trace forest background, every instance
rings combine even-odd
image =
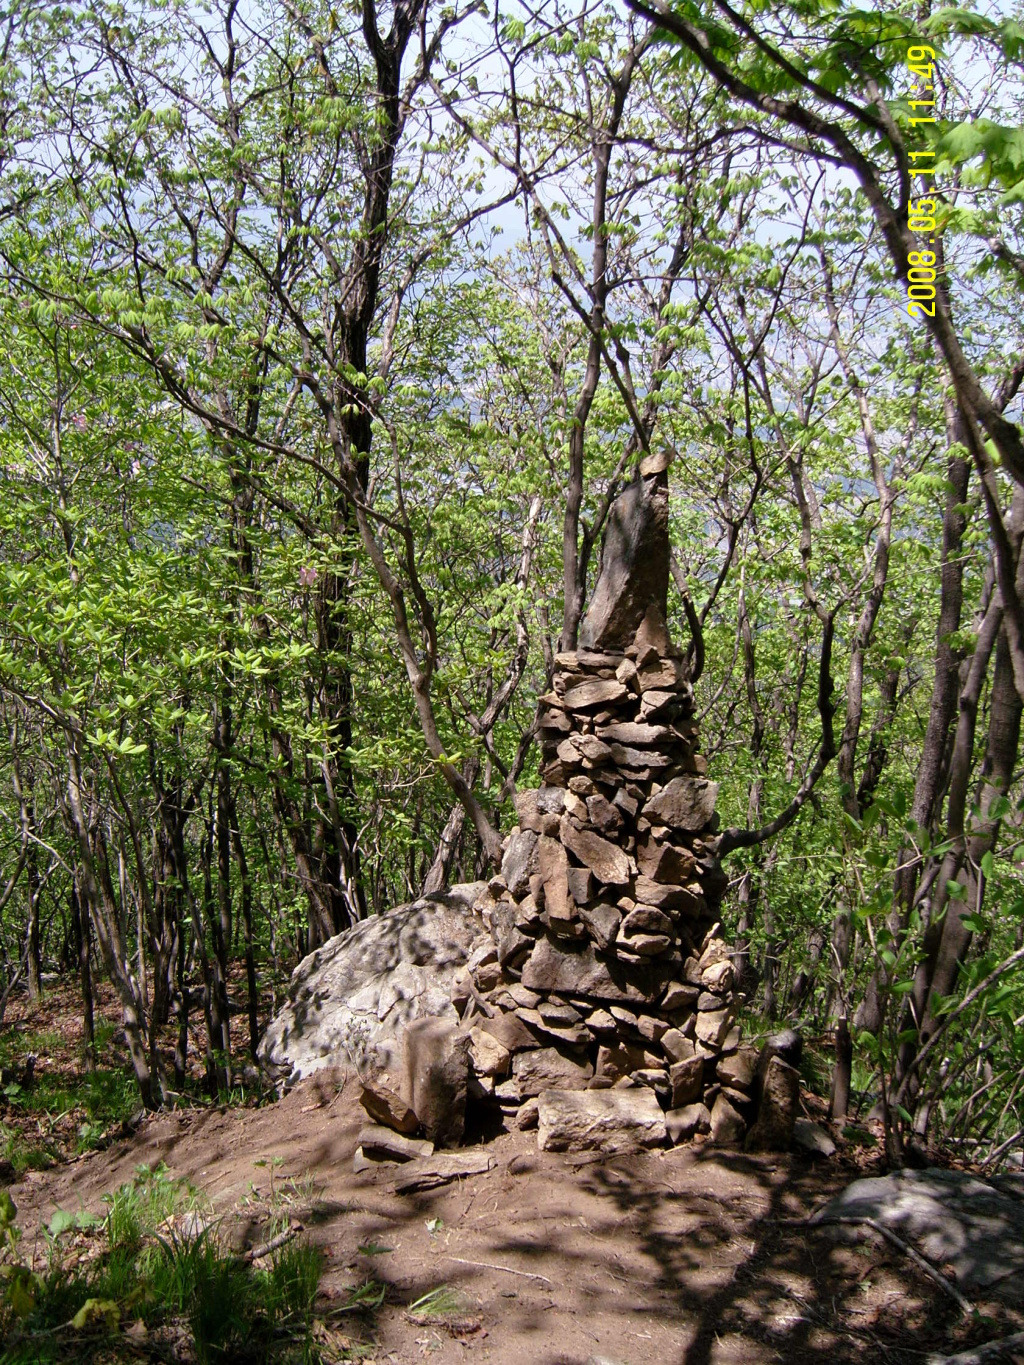
[[[753,1032],[792,1018],[816,1040],[834,1117],[879,1112],[893,1160],[908,1139],[953,1143],[993,1165],[1020,1148],[1024,1126],[1024,900],[1019,745],[1024,676],[1024,450],[1019,429],[1024,283],[1024,31],[1017,8],[709,0],[523,5],[230,0],[7,6],[0,59],[0,709],[0,1008],[60,972],[81,984],[86,1066],[97,1065],[94,988],[103,976],[116,992],[137,1089],[147,1107],[248,1084],[259,1033],[297,958],[364,915],[495,869],[518,787],[536,785],[535,706],[560,651],[574,648],[610,504],[647,452],[672,454],[672,633],[689,651],[709,776],[718,782],[725,927],[736,947]],[[906,281],[922,260],[935,267],[934,317],[908,316]],[[932,85],[934,124],[911,123]],[[915,206],[935,227],[912,233]]]

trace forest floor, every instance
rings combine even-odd
[[[755,1365],[765,1362],[923,1362],[930,1351],[954,1349],[1024,1329],[1024,1311],[1005,1302],[976,1303],[981,1317],[968,1320],[900,1251],[872,1238],[847,1245],[801,1223],[813,1209],[873,1164],[869,1153],[816,1163],[800,1156],[758,1157],[696,1145],[655,1153],[596,1158],[538,1152],[533,1133],[502,1133],[488,1143],[493,1169],[441,1188],[411,1195],[395,1192],[395,1166],[354,1174],[352,1158],[365,1115],[357,1103],[357,1087],[326,1076],[298,1086],[276,1104],[195,1108],[148,1116],[125,1137],[112,1130],[101,1149],[77,1153],[50,1133],[49,1168],[10,1170],[2,1177],[18,1207],[22,1255],[45,1262],[47,1225],[56,1209],[105,1214],[104,1196],[130,1180],[142,1164],[187,1180],[209,1200],[224,1242],[239,1249],[288,1221],[324,1250],[325,1263],[317,1309],[317,1338],[325,1360],[480,1362],[508,1365]],[[46,1061],[39,1059],[34,1085],[46,1084]]]

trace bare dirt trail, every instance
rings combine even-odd
[[[365,1116],[356,1102],[356,1088],[306,1082],[274,1106],[151,1116],[130,1140],[46,1172],[31,1174],[12,1189],[28,1248],[55,1207],[103,1212],[103,1195],[131,1177],[137,1165],[160,1162],[207,1193],[234,1243],[258,1241],[271,1206],[298,1219],[329,1257],[322,1285],[339,1360],[364,1345],[368,1361],[488,1362],[498,1365],[765,1365],[769,1362],[922,1361],[928,1349],[964,1337],[953,1308],[906,1260],[872,1246],[836,1247],[826,1234],[793,1225],[855,1174],[794,1157],[758,1158],[705,1146],[595,1160],[538,1152],[533,1133],[502,1134],[487,1146],[496,1163],[488,1173],[414,1196],[394,1192],[395,1167],[354,1175],[352,1157]],[[459,1305],[435,1318],[409,1313],[410,1305],[442,1284],[458,1291]],[[355,1287],[370,1280],[384,1288],[383,1302],[371,1314],[340,1313]]]

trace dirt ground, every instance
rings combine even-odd
[[[758,1365],[764,1362],[923,1361],[929,1351],[990,1339],[1024,1327],[1024,1314],[1005,1304],[980,1305],[988,1320],[970,1322],[897,1250],[869,1240],[845,1247],[798,1221],[860,1171],[796,1156],[764,1158],[703,1146],[597,1159],[538,1152],[533,1133],[501,1134],[487,1145],[496,1165],[488,1172],[423,1194],[396,1194],[393,1166],[354,1175],[352,1159],[364,1114],[356,1102],[356,1085],[306,1082],[273,1106],[151,1116],[130,1139],[43,1172],[30,1172],[12,1188],[26,1247],[45,1249],[40,1229],[56,1207],[103,1212],[102,1196],[132,1176],[136,1166],[160,1162],[207,1194],[234,1245],[258,1241],[270,1211],[295,1218],[328,1255],[323,1287],[328,1355],[380,1362],[486,1362],[502,1365]],[[418,1299],[442,1285],[453,1290],[434,1314],[410,1311]],[[367,1308],[351,1309],[353,1290],[362,1286]]]

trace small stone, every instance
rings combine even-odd
[[[603,902],[593,906],[580,905],[578,910],[579,918],[599,947],[606,950],[615,941],[619,927],[621,918],[619,911],[615,906]]]
[[[397,1167],[399,1163],[392,1159],[382,1159],[366,1154],[361,1147],[357,1146],[354,1153],[352,1166],[354,1174],[360,1174],[376,1169]]]
[[[656,882],[673,886],[689,883],[696,869],[696,861],[688,850],[678,848],[671,844],[659,842],[649,835],[644,841],[638,841],[636,858],[639,871]]]
[[[619,768],[636,770],[639,780],[646,780],[651,776],[651,771],[669,766],[672,761],[669,755],[653,750],[642,750],[612,742],[610,746],[612,760]]]
[[[624,942],[620,937],[620,946],[627,947],[630,952],[641,958],[648,958],[661,956],[672,949],[672,939],[666,935],[641,933],[636,933]]]
[[[748,1047],[740,1049],[731,1056],[721,1058],[717,1064],[716,1073],[719,1080],[725,1085],[738,1087],[743,1090],[749,1090],[754,1082],[757,1058],[757,1052],[752,1048]]]
[[[647,722],[652,721],[677,710],[680,704],[679,695],[675,690],[668,690],[662,691],[649,689],[644,692],[640,710],[640,722]]]
[[[603,795],[598,793],[589,797],[586,802],[586,808],[590,821],[597,830],[604,834],[614,835],[621,829],[623,821],[622,815],[615,805]]]
[[[621,849],[590,830],[576,830],[563,815],[560,831],[562,842],[579,860],[593,871],[599,880],[607,884],[624,884],[630,880],[629,858]]]
[[[403,1030],[402,1079],[400,1093],[419,1119],[428,1138],[437,1145],[459,1145],[464,1129],[466,1092],[469,1070],[470,1037],[446,1019],[425,1017],[410,1021]]]
[[[508,1072],[511,1061],[511,1052],[490,1032],[476,1026],[470,1029],[470,1064],[477,1077],[504,1077]]]
[[[746,1126],[741,1116],[722,1093],[715,1099],[711,1114],[711,1141],[717,1145],[731,1145],[737,1143],[742,1139]]]
[[[701,980],[705,989],[722,994],[727,994],[733,989],[735,982],[735,971],[731,960],[726,960],[708,967],[703,971]]]
[[[680,689],[687,684],[685,667],[676,659],[663,659],[649,663],[638,670],[637,682],[642,692]]]
[[[801,1035],[795,1029],[785,1029],[769,1037],[763,1045],[759,1056],[757,1070],[759,1076],[764,1076],[771,1057],[778,1057],[792,1067],[798,1068],[802,1057],[803,1043]]]
[[[541,1035],[556,1040],[569,1048],[585,1047],[590,1041],[589,1033],[582,1024],[563,1026],[548,1023],[539,1011],[522,1009],[518,1012],[520,1020]]]
[[[560,841],[543,835],[537,843],[537,863],[543,886],[545,908],[549,916],[571,919],[575,911],[575,906],[569,891],[567,874],[568,862],[565,849]]]
[[[702,1091],[704,1072],[704,1058],[695,1056],[673,1063],[669,1069],[669,1078],[671,1086],[671,1108],[676,1109],[686,1106],[699,1100]]]
[[[629,659],[624,659],[617,668],[615,673],[616,679],[629,689],[635,688],[637,677],[637,669],[634,661]]]
[[[708,1012],[717,1010],[724,1007],[725,1002],[721,996],[703,990],[698,997],[697,1006],[698,1011]]]
[[[529,1008],[536,1007],[542,997],[538,993],[527,988],[520,982],[509,986],[508,993],[517,1005]]]
[[[495,943],[485,938],[470,955],[466,964],[469,971],[475,974],[479,968],[497,963],[497,951]]]
[[[537,802],[538,792],[534,790],[525,790],[517,793],[514,799],[514,803],[520,827],[524,830],[539,834],[543,832],[543,817],[539,810]]]
[[[566,871],[569,894],[576,907],[584,905],[594,897],[595,889],[595,880],[589,869],[572,866],[568,866]]]
[[[600,1046],[598,1050],[595,1075],[613,1082],[636,1071],[645,1067],[649,1061],[656,1062],[657,1059],[640,1047],[619,1042],[616,1046]]]
[[[367,1113],[376,1123],[387,1127],[399,1133],[408,1135],[414,1133],[420,1125],[415,1111],[396,1092],[381,1084],[367,1081],[361,1085],[360,1103]]]
[[[563,701],[566,708],[571,711],[587,710],[602,705],[618,702],[627,696],[626,688],[621,682],[612,679],[586,681],[566,692]]]
[[[572,949],[556,944],[548,935],[538,940],[522,971],[522,982],[531,988],[546,993],[592,997],[597,1001],[622,1002],[649,1002],[663,990],[663,983],[672,972],[671,964],[663,965],[657,961],[634,967],[618,962],[607,962],[598,956],[592,944],[586,943]]]
[[[531,830],[523,830],[511,835],[502,859],[501,872],[511,894],[517,899],[527,893],[530,875],[538,870],[537,861],[537,851],[538,835]]]
[[[569,790],[574,793],[585,798],[596,793],[598,789],[593,780],[589,777],[580,773],[569,780]]]
[[[738,1111],[746,1117],[750,1116],[751,1098],[747,1092],[730,1086],[721,1086],[721,1092]]]
[[[732,1026],[734,1019],[731,1007],[719,1010],[701,1013],[697,1016],[696,1031],[696,1037],[710,1047],[717,1047],[721,1040]]]
[[[638,1031],[638,1016],[632,1011],[621,1006],[615,1005],[610,1006],[610,1012],[614,1019],[621,1025],[630,1030]]]
[[[696,883],[689,885],[670,885],[661,883],[641,873],[636,879],[634,893],[636,900],[641,903],[651,904],[663,910],[677,910],[692,917],[702,914],[706,907],[701,889]]]
[[[654,1067],[652,1068],[641,1068],[632,1073],[634,1081],[640,1085],[646,1086],[667,1098],[670,1091],[670,1084],[667,1072],[663,1067]]]
[[[644,816],[653,823],[664,824],[673,828],[695,832],[705,828],[710,823],[714,810],[718,788],[717,784],[704,779],[681,776],[671,780],[660,792],[646,803],[643,809]]]
[[[559,1088],[567,1090],[581,1090],[593,1074],[593,1068],[589,1062],[577,1060],[552,1047],[517,1054],[513,1060],[513,1075],[525,1096],[539,1094],[544,1088]]]
[[[799,1073],[778,1055],[772,1055],[768,1061],[759,1095],[756,1120],[747,1138],[746,1149],[754,1151],[787,1151],[792,1144],[799,1094]]]
[[[579,1011],[569,1004],[551,999],[546,1001],[542,1000],[538,1007],[540,1014],[546,1023],[564,1027],[580,1022],[582,1017]]]
[[[671,981],[666,989],[661,1002],[663,1010],[668,1014],[678,1010],[690,1010],[695,1008],[699,993],[696,988],[689,986],[677,981]]]
[[[649,725],[637,722],[619,722],[602,727],[598,732],[599,737],[607,742],[618,742],[629,746],[667,744],[672,738],[671,731],[666,727]]]
[[[396,1193],[412,1193],[440,1186],[457,1179],[484,1173],[495,1166],[495,1157],[478,1149],[473,1151],[441,1153],[409,1162],[396,1177],[394,1186]]]
[[[564,789],[558,786],[544,785],[537,791],[537,802],[538,810],[547,815],[560,815],[564,804]]]
[[[634,818],[639,807],[639,801],[620,787],[612,798],[612,804],[618,808],[628,818]]]
[[[620,929],[620,937],[628,938],[638,933],[672,936],[673,924],[670,918],[654,906],[638,903],[635,908],[628,913],[622,922]]]
[[[502,979],[502,969],[500,964],[495,960],[476,969],[474,976],[477,989],[482,993],[486,993],[498,986]]]
[[[667,1138],[664,1116],[652,1090],[593,1090],[571,1093],[550,1089],[542,1092],[538,1099],[538,1145],[541,1150],[558,1151],[575,1151],[590,1150],[617,1151],[665,1145]]]
[[[665,1030],[659,1039],[660,1045],[668,1058],[673,1062],[682,1061],[695,1055],[694,1043],[689,1039],[677,1028],[672,1027]]]
[[[521,1131],[527,1131],[538,1127],[539,1109],[537,1097],[533,1095],[520,1106],[515,1119],[515,1127]]]
[[[667,1131],[670,1141],[675,1144],[689,1139],[698,1134],[707,1135],[711,1130],[711,1113],[703,1103],[695,1103],[682,1108],[668,1111],[664,1116]]]
[[[731,952],[728,945],[718,934],[721,925],[716,924],[709,932],[702,945],[698,960],[701,974],[711,966],[724,962],[731,961]]]
[[[723,1054],[735,1052],[739,1046],[741,1041],[741,1032],[739,1026],[732,1026],[727,1032],[721,1040],[718,1046],[718,1050]]]
[[[652,1015],[642,1015],[638,1018],[636,1027],[642,1037],[651,1042],[658,1042],[667,1030],[668,1026],[664,1020]]]
[[[453,975],[451,985],[451,1001],[460,1015],[473,995],[473,986],[472,975],[466,967],[462,966],[457,969]]]
[[[616,1021],[610,1013],[603,1009],[598,1009],[589,1014],[585,1021],[587,1027],[590,1032],[598,1036],[616,1032],[617,1026]]]

